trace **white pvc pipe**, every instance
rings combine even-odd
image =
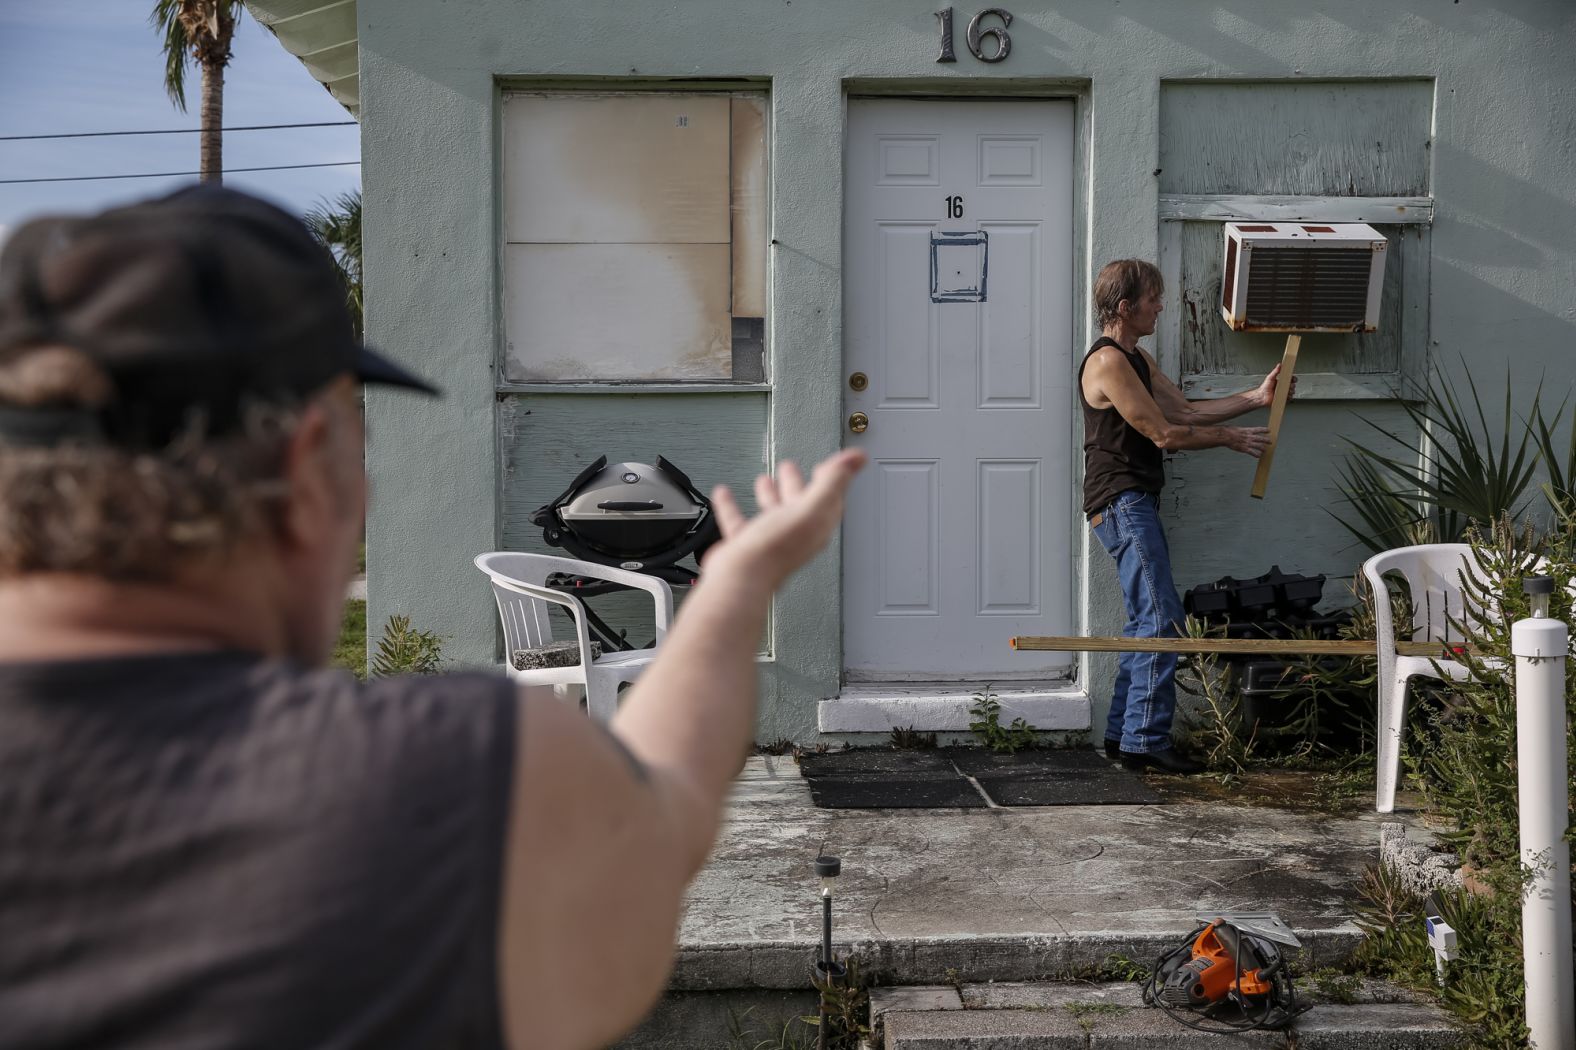
[[[1573,956],[1569,849],[1564,837],[1569,810],[1565,702],[1565,659],[1568,652],[1568,628],[1562,621],[1541,617],[1518,621],[1512,628],[1512,651],[1516,658],[1517,748],[1521,861],[1532,873],[1523,895],[1523,934],[1526,1005],[1531,1047],[1535,1050],[1576,1050],[1576,1006],[1573,1002]]]

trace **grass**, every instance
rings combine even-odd
[[[367,613],[365,600],[353,599],[346,602],[345,615],[331,662],[333,666],[351,670],[359,678],[366,679],[366,651]]]
[[[351,599],[346,602],[345,615],[331,661],[333,666],[350,670],[359,678],[364,680],[367,676],[366,659],[367,612],[365,599]],[[357,559],[357,572],[364,575],[366,570],[366,545],[364,541],[359,544]]]
[[[1064,1008],[1074,1019],[1085,1033],[1093,1032],[1095,1018],[1102,1015],[1107,1016],[1124,1013],[1126,1008],[1115,1003],[1080,1001],[1073,1001],[1064,1004]]]

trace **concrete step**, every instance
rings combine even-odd
[[[1231,1046],[1317,1050],[1431,1050],[1463,1046],[1463,1035],[1440,1008],[1421,1000],[1420,996],[1377,981],[1340,989],[1337,1003],[1316,989],[1299,987],[1299,1001],[1313,1004],[1287,1032],[1222,1035],[1190,1031],[1157,1009],[1144,1007],[1137,984],[1028,983],[880,988],[871,990],[871,1010],[883,1050],[1047,1050],[1119,1047],[1128,1050],[1201,1050]]]
[[[1207,799],[1153,806],[1070,806],[967,810],[825,810],[816,808],[798,766],[789,757],[755,756],[739,779],[713,857],[688,890],[670,992],[642,1028],[619,1045],[634,1050],[693,1050],[723,1031],[732,1017],[745,1017],[763,1041],[813,1001],[810,978],[820,939],[821,907],[812,861],[823,852],[843,858],[833,906],[835,955],[857,958],[860,973],[880,987],[1089,980],[1127,960],[1146,967],[1196,927],[1199,913],[1245,909],[1275,911],[1304,944],[1291,960],[1304,972],[1343,965],[1363,936],[1352,920],[1364,869],[1379,856],[1379,821],[1368,813],[1340,815]]]

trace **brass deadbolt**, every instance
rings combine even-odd
[[[862,412],[855,412],[849,416],[848,426],[851,431],[855,433],[863,433],[868,428],[869,422],[868,416]]]
[[[849,387],[856,392],[862,392],[868,387],[868,378],[864,372],[853,372],[849,379]]]

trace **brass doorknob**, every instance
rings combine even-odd
[[[849,417],[848,424],[850,430],[855,433],[863,433],[868,428],[869,422],[868,416],[862,412],[855,412]]]

